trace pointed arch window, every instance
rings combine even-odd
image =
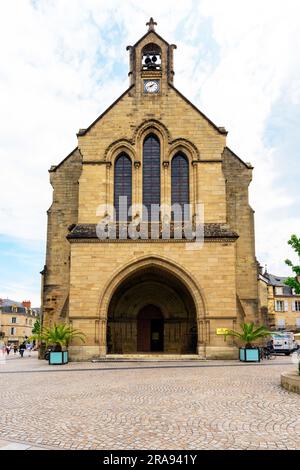
[[[171,205],[176,204],[181,207],[182,215],[182,220],[186,220],[190,218],[188,207],[185,208],[184,206],[189,204],[190,200],[189,195],[189,163],[187,157],[183,153],[179,152],[173,157],[171,165]],[[173,218],[174,220],[174,213]]]
[[[160,205],[161,191],[160,159],[160,142],[158,138],[155,134],[150,134],[145,138],[143,146],[143,205],[147,208],[148,214],[148,220],[150,220],[151,212],[151,205]],[[159,214],[155,219],[154,221],[159,221]],[[143,219],[147,218],[144,213]]]
[[[127,154],[123,153],[119,155],[115,162],[114,173],[114,206],[116,214],[116,221],[129,221],[128,211],[132,204],[132,163],[130,159]],[[122,201],[121,197],[127,197],[127,211],[121,203]]]

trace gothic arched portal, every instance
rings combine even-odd
[[[124,280],[116,289],[109,304],[107,322],[107,353],[124,354],[141,352],[145,353],[160,352],[178,354],[197,354],[197,321],[196,308],[190,292],[178,278],[165,270],[155,266],[149,266],[138,270]]]

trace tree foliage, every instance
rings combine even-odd
[[[34,324],[33,328],[32,329],[32,334],[28,339],[27,341],[30,342],[34,340],[35,342],[36,340],[38,344],[41,342],[42,338],[42,327],[40,319],[37,319]]]
[[[297,277],[300,276],[300,266],[298,265],[293,265],[292,261],[286,258],[285,263],[290,267],[291,267],[296,276],[294,277],[288,277],[288,279],[284,281],[284,283],[294,289],[296,294],[300,294],[300,283]],[[294,250],[297,254],[300,260],[300,237],[298,237],[294,234],[293,234],[288,242],[288,243]]]
[[[37,319],[34,324],[32,331],[32,334],[35,335],[40,335],[41,333],[41,323],[39,319]]]

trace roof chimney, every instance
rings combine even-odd
[[[27,300],[25,301],[23,301],[22,304],[25,308],[31,308],[31,301]]]

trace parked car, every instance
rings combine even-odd
[[[270,336],[272,336],[274,347],[275,352],[278,354],[283,353],[281,354],[289,355],[293,352],[297,350],[299,346],[295,339],[294,334],[293,332],[275,332]]]

